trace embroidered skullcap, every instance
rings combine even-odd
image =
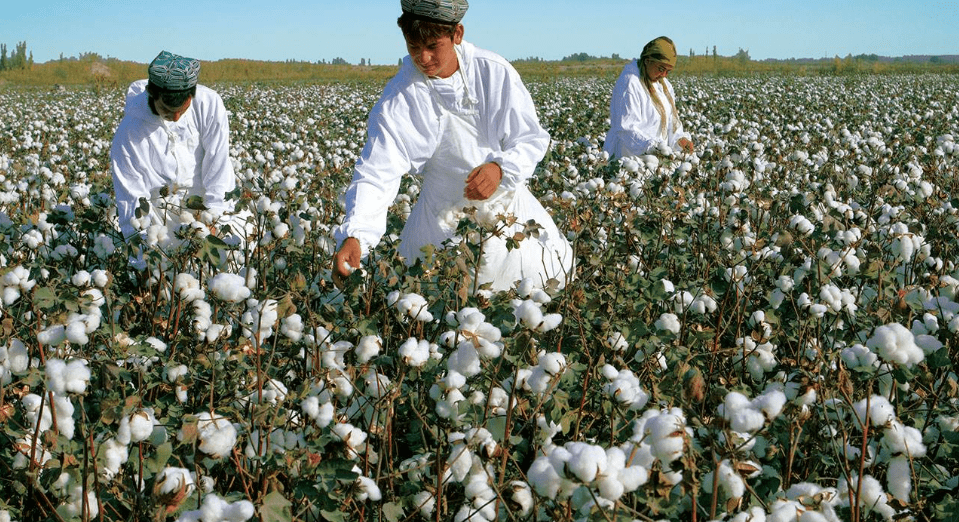
[[[180,91],[193,88],[197,83],[201,63],[198,60],[177,55],[163,50],[150,64],[148,70],[150,82],[159,87],[173,91]]]
[[[403,12],[413,15],[417,19],[435,23],[446,24],[457,24],[461,21],[469,6],[467,0],[401,0],[401,4]]]

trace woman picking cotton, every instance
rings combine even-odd
[[[693,152],[694,146],[689,134],[684,131],[676,108],[674,90],[667,77],[676,65],[677,57],[675,45],[668,37],[661,36],[646,44],[639,59],[628,62],[615,84],[610,105],[611,128],[606,137],[604,148],[612,157],[619,158],[654,153],[664,153],[679,149],[687,153]]]

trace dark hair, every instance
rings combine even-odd
[[[417,43],[429,42],[439,38],[448,37],[453,39],[458,24],[437,23],[421,19],[410,13],[405,12],[398,18],[397,23],[401,30],[405,38],[408,42]]]
[[[190,97],[195,97],[196,91],[196,85],[186,90],[171,90],[160,87],[148,81],[147,88],[147,93],[150,100],[159,100],[165,105],[169,107],[181,107]]]

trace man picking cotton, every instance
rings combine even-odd
[[[127,90],[125,112],[113,139],[110,158],[120,229],[125,240],[148,229],[150,225],[166,225],[172,220],[174,224],[202,217],[206,224],[213,224],[218,216],[231,208],[224,195],[235,188],[236,178],[229,154],[229,129],[227,113],[220,95],[197,82],[200,70],[200,61],[163,51],[148,66],[148,78],[133,82]],[[204,217],[194,209],[187,209],[187,198],[198,195],[208,214]]]
[[[422,176],[421,191],[400,236],[399,254],[412,264],[427,244],[439,247],[455,234],[457,212],[469,205],[490,216],[508,212],[517,218],[516,225],[484,243],[478,274],[478,284],[489,283],[492,291],[509,289],[516,281],[529,278],[544,286],[551,278],[562,286],[572,268],[572,249],[547,212],[525,186],[548,147],[550,137],[540,124],[530,95],[514,68],[504,58],[466,42],[461,21],[469,6],[466,0],[401,0],[402,15],[398,20],[409,52],[396,76],[389,82],[370,115],[367,128],[368,138],[345,196],[346,217],[334,233],[340,248],[334,257],[333,278],[338,281],[356,267],[385,234],[389,207],[397,196],[402,177],[407,173]],[[507,249],[507,240],[531,218],[542,227],[538,237],[525,238],[517,248]]]

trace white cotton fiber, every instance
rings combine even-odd
[[[906,503],[910,502],[910,496],[912,489],[912,478],[909,458],[904,455],[900,455],[890,460],[887,471],[887,479],[888,491],[896,498]]]
[[[892,323],[887,325],[876,328],[871,338],[867,340],[866,346],[872,349],[885,361],[907,367],[911,367],[924,359],[925,354],[915,341],[915,337],[912,332],[899,323]]]
[[[857,416],[861,426],[865,425],[867,415],[872,426],[882,428],[888,425],[896,419],[896,413],[894,408],[890,402],[884,397],[880,395],[874,395],[868,399],[868,411],[866,410],[867,406],[867,398],[857,402],[853,405],[853,409]]]
[[[361,364],[365,364],[378,355],[382,348],[383,342],[382,338],[377,335],[368,335],[361,338],[354,350],[357,358],[357,362]]]
[[[230,273],[219,273],[212,278],[209,282],[209,288],[215,297],[223,301],[234,303],[239,303],[250,297],[251,291],[246,285],[243,277],[239,275]]]
[[[202,412],[196,415],[198,436],[200,440],[199,450],[215,459],[219,459],[228,456],[237,442],[237,431],[230,420],[216,413]],[[182,440],[182,431],[180,439]]]
[[[572,456],[567,465],[567,469],[571,472],[581,481],[587,484],[593,481],[597,475],[605,472],[607,465],[606,451],[601,447],[579,442],[574,442],[565,446]]]

